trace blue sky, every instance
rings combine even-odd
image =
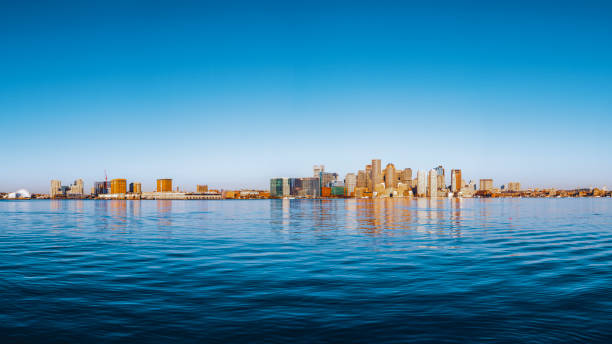
[[[376,157],[399,168],[429,169],[442,163],[447,169],[461,168],[466,179],[493,178],[496,185],[518,180],[525,186],[571,187],[612,185],[612,164],[608,153],[612,145],[612,4],[604,2],[443,2],[347,2],[217,2],[52,2],[4,3],[0,6],[0,128],[3,134],[0,191],[12,191],[23,186],[35,192],[47,191],[50,179],[61,179],[65,185],[80,176],[88,189],[95,180],[103,180],[105,168],[110,177],[142,182],[144,191],[152,190],[156,178],[173,177],[176,185],[192,191],[199,182],[218,188],[268,187],[270,176],[310,176],[313,164],[325,164],[328,170],[341,173],[354,172]]]

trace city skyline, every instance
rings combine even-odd
[[[186,189],[202,183],[229,189],[266,188],[270,177],[309,175],[312,163],[321,163],[343,176],[371,156],[425,171],[440,164],[475,179],[488,178],[504,183],[517,180],[525,187],[563,188],[612,186],[612,162],[606,158],[612,139],[608,132],[612,124],[612,61],[610,3],[582,2],[574,7],[570,4],[473,2],[466,4],[383,3],[376,6],[361,2],[311,2],[304,4],[273,2],[225,4],[201,3],[181,4],[138,2],[103,5],[68,1],[61,4],[4,3],[0,23],[4,52],[0,58],[0,97],[3,144],[0,192],[11,192],[25,187],[32,192],[48,192],[49,179],[72,181],[81,178],[89,186],[103,179],[105,169],[110,177],[141,181],[143,190],[153,190],[155,179],[167,176]]]

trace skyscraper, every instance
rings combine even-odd
[[[365,170],[359,170],[357,174],[356,183],[356,187],[363,188],[367,187],[367,182],[366,177]]]
[[[318,178],[319,176],[320,178],[320,173],[325,171],[325,166],[323,165],[314,165],[313,168],[313,176]]]
[[[451,191],[454,193],[460,192],[462,187],[462,179],[461,170],[459,169],[454,169],[452,170],[451,171]]]
[[[156,191],[159,192],[172,192],[172,179],[157,179],[157,186]]]
[[[373,191],[372,184],[372,165],[366,165],[365,169],[366,179],[366,186],[369,192],[371,192]]]
[[[425,172],[418,169],[417,174],[417,196],[420,197],[425,197],[427,194],[427,177]]]
[[[438,172],[435,170],[437,169],[433,169],[429,171],[428,180],[428,196],[431,197],[437,197],[438,195],[438,188],[437,184],[438,178]]]
[[[344,183],[346,192],[346,196],[353,196],[357,182],[356,174],[352,173],[347,173],[345,177]]]
[[[394,166],[392,163],[388,163],[385,169],[384,177],[385,185],[388,189],[390,187],[395,188],[397,185],[396,175],[396,171]]]
[[[373,159],[372,162],[371,169],[371,173],[372,185],[373,187],[378,184],[382,182],[381,159]]]
[[[59,180],[51,180],[50,192],[50,196],[51,198],[55,198],[57,195],[61,193],[61,181]]]

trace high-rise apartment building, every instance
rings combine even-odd
[[[491,191],[493,188],[493,180],[491,179],[480,179],[480,190],[487,191]]]
[[[62,192],[61,189],[61,181],[59,180],[51,180],[50,193],[50,197],[53,198],[54,198]]]
[[[431,197],[438,197],[438,187],[437,183],[438,179],[438,172],[435,170],[437,169],[433,169],[429,171],[428,178],[428,196]]]
[[[384,179],[385,185],[388,189],[390,187],[395,188],[397,185],[396,172],[395,167],[392,163],[388,163],[385,169],[384,175]]]
[[[196,190],[197,193],[204,193],[208,192],[208,185],[197,185]]]
[[[67,194],[75,196],[80,196],[84,195],[84,184],[82,179],[76,179],[73,184],[69,186],[69,190],[68,190]]]
[[[123,179],[119,178],[117,179],[112,179],[111,182],[111,194],[123,194],[127,193],[127,183],[126,179]]]
[[[462,185],[462,179],[461,170],[459,169],[454,169],[452,170],[451,171],[451,191],[454,193],[461,191]]]
[[[418,169],[417,174],[417,196],[420,197],[425,197],[427,194],[427,177],[425,172]]]
[[[325,172],[325,166],[323,165],[314,165],[313,168],[313,176],[319,178],[321,172]]]
[[[355,174],[353,173],[347,173],[345,177],[344,183],[346,194],[346,196],[353,196],[354,194],[355,188],[357,184],[357,178]]]
[[[142,192],[141,187],[141,183],[137,182],[133,182],[129,184],[129,191],[130,193],[141,194]]]
[[[156,191],[159,192],[172,192],[172,179],[157,179],[157,186]]]

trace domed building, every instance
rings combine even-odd
[[[7,197],[7,198],[12,199],[27,199],[31,198],[31,195],[29,191],[25,189],[21,189],[17,191],[12,193],[9,193]]]

